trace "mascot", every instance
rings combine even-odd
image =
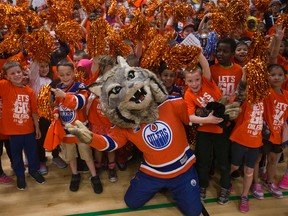
[[[133,142],[143,153],[144,160],[131,182],[124,199],[129,208],[134,209],[141,207],[155,195],[159,191],[164,188],[169,189],[180,210],[185,216],[200,215],[202,210],[197,174],[194,165],[196,159],[188,144],[183,123],[188,125],[189,121],[186,104],[182,98],[168,97],[165,88],[155,75],[148,70],[137,67],[130,67],[121,56],[117,58],[119,64],[106,73],[102,78],[88,87],[91,92],[99,96],[102,110],[114,125],[107,135],[92,134],[79,120],[74,127],[68,123],[65,128],[71,133],[77,136],[80,141],[88,144],[95,149],[102,151],[113,151],[123,146],[129,141]]]

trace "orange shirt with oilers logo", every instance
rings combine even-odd
[[[198,94],[194,94],[189,87],[186,91],[184,95],[184,98],[187,105],[188,110],[188,114],[189,116],[195,114],[196,109],[197,107],[204,108],[206,107],[209,102],[213,102],[216,101],[216,102],[220,99],[222,95],[220,90],[217,86],[215,82],[213,80],[209,81],[209,80],[202,76],[202,86]],[[222,128],[215,124],[204,124],[196,128],[198,131],[207,132],[218,133],[218,134],[223,132]]]
[[[288,107],[288,91],[282,90],[284,94],[280,94],[271,89],[270,94],[267,98],[264,99],[264,119],[268,126],[271,132],[269,139],[269,141],[273,143],[274,144],[281,144],[282,142],[282,133],[284,126],[284,124],[287,118],[288,114],[287,105]]]
[[[158,106],[159,117],[153,124],[141,124],[139,128],[131,129],[120,128],[116,126],[111,128],[109,131],[108,136],[103,135],[93,134],[93,139],[90,145],[91,146],[101,151],[113,151],[125,145],[128,140],[135,144],[143,153],[144,159],[140,167],[140,170],[149,175],[161,178],[173,178],[187,171],[196,161],[193,151],[189,147],[183,123],[188,125],[189,121],[187,113],[187,106],[182,98],[169,97],[168,99]]]
[[[219,64],[217,64],[210,66],[210,67],[212,78],[216,83],[220,89],[224,97],[225,96],[230,96],[234,95],[235,92],[240,81],[242,77],[242,68],[240,65],[233,63],[233,67],[224,67]]]
[[[87,120],[85,111],[86,101],[88,96],[88,92],[86,90],[82,90],[86,87],[83,83],[77,82],[73,82],[69,87],[65,87],[61,84],[56,87],[60,89],[67,93],[65,98],[56,97],[55,105],[54,110],[55,113],[59,113],[59,117],[61,121],[63,126],[68,123],[73,124],[75,124],[75,121],[78,120],[84,123],[87,123]],[[80,142],[77,139],[74,135],[70,134],[66,134],[66,135],[63,140],[63,143],[69,143],[71,144]]]
[[[19,87],[13,85],[10,81],[4,80],[0,80],[0,96],[2,99],[3,104],[2,109],[2,119],[0,128],[0,132],[5,135],[14,135],[29,134],[35,132],[34,123],[32,117],[32,113],[37,113],[37,106],[36,97],[33,89],[28,86]]]
[[[242,111],[236,120],[236,124],[230,136],[230,140],[238,143],[244,146],[246,146],[250,148],[258,148],[262,146],[262,136],[263,120],[264,106],[263,102],[260,102],[256,104],[252,104],[246,101],[245,100],[241,107]]]

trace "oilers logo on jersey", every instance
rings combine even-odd
[[[70,123],[74,122],[76,117],[76,114],[74,110],[71,110],[62,106],[62,104],[60,104],[59,109],[60,107],[60,112],[59,114],[61,115],[59,115],[63,124]]]
[[[155,150],[162,150],[166,148],[171,144],[172,138],[172,131],[170,127],[165,122],[161,121],[157,121],[152,124],[147,124],[143,130],[142,135],[146,144],[150,147]]]

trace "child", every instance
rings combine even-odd
[[[53,80],[53,72],[51,67],[50,62],[46,62],[45,61],[41,62],[32,62],[30,65],[30,72],[29,77],[30,81],[30,85],[34,91],[37,98],[41,88],[45,85],[50,84]],[[39,121],[39,125],[41,133],[41,138],[37,140],[38,151],[40,163],[40,167],[39,172],[43,175],[47,174],[48,170],[46,164],[47,159],[45,155],[45,151],[44,147],[43,147],[46,135],[51,122],[49,120],[42,116],[40,116]],[[59,155],[59,151],[56,147],[52,152],[53,159],[52,160],[55,165],[59,168],[63,168],[67,167],[67,165],[62,159]]]
[[[54,93],[56,98],[54,110],[55,114],[55,118],[60,118],[63,125],[67,123],[73,123],[77,120],[87,123],[85,112],[85,107],[87,95],[87,91],[82,89],[86,86],[82,83],[73,81],[75,77],[74,64],[66,60],[61,60],[57,65],[57,74],[59,77],[61,82],[56,89],[51,89]],[[82,159],[85,160],[88,167],[90,171],[92,176],[91,181],[92,186],[95,193],[100,193],[97,189],[98,185],[100,181],[98,176],[96,176],[96,171],[93,160],[92,151],[90,147],[85,144],[79,142],[76,137],[70,134],[66,134],[61,145],[62,153],[64,157],[64,160],[68,161],[71,169],[72,175],[70,186],[70,190],[74,192],[78,191],[81,178],[80,173],[77,172],[77,152],[76,143]]]
[[[29,86],[24,86],[22,82],[23,78],[23,70],[20,63],[13,61],[9,61],[4,64],[2,68],[7,80],[0,80],[0,96],[3,100],[2,117],[1,133],[5,135],[9,135],[13,166],[14,171],[17,177],[17,189],[22,190],[26,189],[25,172],[22,153],[25,150],[28,160],[28,173],[40,184],[45,183],[45,178],[38,172],[40,163],[37,153],[37,147],[36,140],[42,136],[39,128],[37,110],[36,98],[33,90]]]
[[[77,66],[80,60],[85,59],[89,59],[89,57],[87,53],[85,51],[81,50],[78,50],[74,52],[73,57],[73,61],[75,65],[76,66]]]
[[[200,194],[202,200],[206,199],[206,188],[208,187],[210,162],[211,155],[214,151],[216,159],[219,165],[221,178],[220,181],[221,190],[218,199],[218,204],[226,204],[229,200],[230,190],[230,174],[229,151],[229,144],[228,140],[223,133],[223,129],[215,124],[221,123],[224,118],[215,117],[212,112],[206,117],[200,117],[195,115],[196,106],[205,108],[209,102],[218,101],[222,95],[220,90],[212,79],[208,63],[203,54],[200,54],[199,61],[203,70],[198,67],[195,69],[186,68],[185,73],[185,81],[188,88],[184,94],[184,98],[187,105],[190,122],[199,124],[196,140],[196,146],[195,153],[197,158],[196,167],[199,176]]]
[[[242,111],[236,120],[236,124],[231,134],[230,139],[232,141],[231,146],[231,173],[237,170],[243,162],[244,157],[244,173],[243,188],[240,199],[239,208],[240,212],[248,212],[249,210],[248,195],[251,184],[252,184],[254,167],[255,166],[260,148],[262,145],[262,136],[263,114],[264,110],[263,101],[256,104],[252,104],[244,100],[243,95],[245,94],[246,76],[245,71],[244,71],[241,82],[240,82],[238,87],[236,100],[241,102],[244,101],[244,102],[241,107]]]
[[[233,56],[235,52],[236,47],[236,43],[234,39],[228,38],[224,38],[218,42],[217,48],[216,55],[218,62],[217,64],[213,65],[210,67],[213,80],[214,80],[220,89],[223,95],[224,96],[232,97],[234,94],[238,84],[241,79],[242,75],[242,67],[239,65],[232,62],[231,59]]]
[[[234,62],[242,67],[244,67],[246,63],[246,59],[248,52],[248,45],[247,43],[243,41],[239,41],[236,46],[234,58]]]
[[[169,95],[174,96],[178,96],[182,97],[183,96],[181,91],[175,84],[175,83],[177,76],[175,71],[169,70],[167,64],[164,62],[163,61],[160,65],[159,70],[159,75],[160,79],[163,83],[166,88],[167,91]]]
[[[261,158],[262,154],[267,154],[267,180],[263,184],[264,188],[268,190],[274,197],[279,198],[283,198],[283,194],[279,189],[277,184],[275,182],[276,171],[278,162],[281,154],[283,150],[281,146],[282,142],[282,132],[284,125],[288,115],[287,105],[288,107],[288,92],[282,89],[281,88],[285,80],[285,69],[280,65],[276,64],[268,65],[269,78],[269,82],[271,86],[271,92],[269,96],[264,100],[264,119],[268,126],[271,132],[269,139],[263,139],[263,146],[256,165],[254,175],[254,184],[251,190],[254,196],[258,199],[262,199],[264,198],[261,184],[259,184],[258,176],[259,158]]]
[[[89,97],[87,107],[88,118],[90,130],[95,133],[103,134],[107,134],[112,124],[109,120],[103,113],[103,112],[99,103],[99,97],[93,94],[92,93]],[[99,78],[100,78],[115,65],[116,65],[116,59],[111,56],[101,56],[99,59]],[[115,159],[115,151],[112,151],[107,153],[108,161],[108,175],[109,181],[113,183],[117,181],[118,180],[116,171],[115,166],[116,166]],[[99,151],[95,149],[94,152],[96,162],[95,166],[96,164],[97,171],[101,169],[102,165],[103,152]]]

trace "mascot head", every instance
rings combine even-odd
[[[123,128],[134,128],[138,126],[142,123],[153,123],[158,117],[158,105],[167,99],[167,92],[161,81],[157,78],[155,74],[146,69],[138,67],[130,67],[122,57],[117,57],[118,65],[107,72],[97,81],[88,87],[89,90],[100,97],[100,102],[102,110],[112,123]]]

